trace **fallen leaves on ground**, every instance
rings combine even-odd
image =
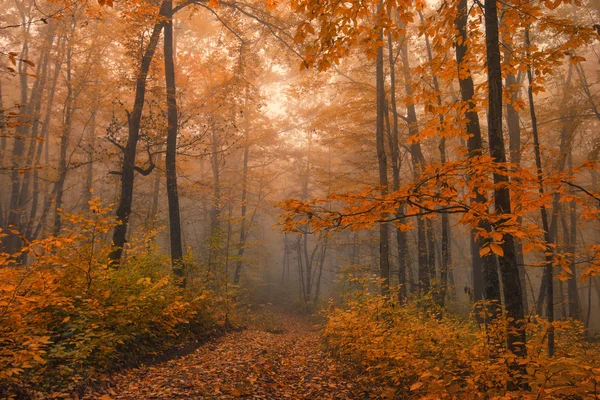
[[[283,315],[279,316],[282,329],[269,333],[263,329],[255,328],[233,333],[207,343],[189,355],[160,364],[134,369],[112,378],[110,385],[99,392],[87,394],[86,399],[220,399],[244,398],[261,399],[353,399],[361,397],[361,392],[344,373],[344,368],[321,349],[318,329],[305,318]]]

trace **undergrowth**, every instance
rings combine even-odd
[[[550,326],[546,320],[535,317],[526,323],[528,357],[518,359],[506,349],[506,324],[503,318],[478,324],[475,318],[464,320],[414,303],[403,305],[378,294],[371,280],[355,279],[361,288],[348,292],[339,305],[330,302],[323,331],[324,343],[331,353],[354,368],[362,385],[378,398],[425,399],[455,398],[459,399],[597,399],[600,394],[600,346],[584,340],[582,324],[573,320],[553,322],[556,338],[556,354],[549,358],[546,349],[546,335]],[[519,380],[528,384],[529,390],[507,391],[508,382]]]
[[[26,243],[16,254],[0,254],[0,398],[46,398],[66,395],[93,381],[103,373],[110,372],[194,338],[209,334],[223,317],[223,299],[215,294],[215,290],[197,281],[190,281],[186,288],[182,288],[171,271],[170,260],[156,250],[150,233],[128,244],[126,260],[117,268],[109,264],[110,241],[107,236],[113,225],[108,208],[103,208],[97,198],[90,202],[90,212],[84,215],[65,215],[67,227],[57,236],[52,236]]]

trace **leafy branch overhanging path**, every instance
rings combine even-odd
[[[112,378],[109,387],[87,395],[85,399],[230,399],[238,398],[259,399],[354,399],[362,397],[362,393],[342,366],[322,350],[318,329],[313,323],[304,318],[276,313],[271,317],[277,319],[276,329],[255,326],[239,332],[234,332],[208,342],[186,356],[151,366],[145,366],[125,372]]]

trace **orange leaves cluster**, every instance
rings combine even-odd
[[[332,304],[327,313],[327,321],[323,332],[325,344],[334,355],[349,362],[362,372],[360,380],[366,385],[378,389],[370,397],[413,399],[479,399],[483,398],[506,399],[536,399],[593,398],[596,386],[600,381],[600,347],[582,340],[581,327],[576,321],[561,321],[553,323],[556,334],[558,355],[549,359],[545,352],[545,339],[549,324],[544,320],[533,320],[528,325],[528,358],[520,359],[495,344],[505,342],[507,326],[504,317],[479,327],[474,323],[446,316],[430,315],[414,304],[400,306],[388,298],[378,295],[377,285],[369,280],[353,279],[363,287],[348,294],[341,306],[336,307]],[[515,377],[508,366],[515,362],[521,365],[524,378],[531,387],[531,391],[508,392],[505,385]]]
[[[380,8],[380,2],[375,0],[363,1],[352,0],[343,2],[328,0],[324,1],[316,0],[292,0],[290,4],[292,9],[304,17],[297,27],[295,41],[306,45],[305,60],[302,67],[309,68],[315,66],[321,71],[339,63],[341,59],[349,55],[351,50],[357,47],[363,49],[368,56],[374,58],[377,50],[383,44],[379,38],[380,30],[384,30],[386,36],[388,31],[397,39],[405,30],[404,26],[394,23],[389,16],[392,9],[397,11],[401,22],[405,24],[413,20],[414,16],[409,2],[398,2],[394,0],[386,0]]]
[[[67,226],[60,236],[51,236],[25,244],[17,253],[0,255],[0,397],[9,397],[19,391],[28,399],[40,392],[47,394],[56,391],[69,391],[98,372],[108,370],[131,357],[162,349],[177,340],[191,321],[198,328],[212,327],[210,314],[212,298],[207,292],[201,297],[177,287],[167,259],[157,256],[153,250],[151,236],[139,234],[128,250],[129,260],[119,269],[109,268],[107,256],[111,247],[104,238],[114,224],[111,209],[103,206],[95,197],[90,203],[90,213],[81,215],[65,214],[64,219]]]
[[[548,247],[544,240],[544,231],[528,217],[537,214],[542,205],[550,208],[553,193],[557,193],[562,203],[574,201],[582,208],[580,220],[597,220],[600,208],[598,198],[594,193],[580,191],[576,193],[569,189],[569,182],[591,166],[581,166],[568,173],[557,174],[543,177],[547,192],[541,195],[537,189],[536,171],[516,167],[510,164],[497,164],[487,156],[477,156],[449,162],[442,166],[428,166],[418,179],[405,183],[396,191],[382,195],[380,187],[366,187],[352,192],[332,194],[324,198],[304,202],[292,199],[281,202],[278,206],[284,211],[278,220],[284,231],[293,232],[307,231],[324,234],[345,229],[355,230],[370,229],[382,222],[391,222],[403,230],[412,230],[411,217],[435,218],[440,212],[459,215],[459,223],[477,231],[476,236],[488,239],[480,250],[481,255],[493,254],[504,256],[501,246],[505,235],[510,235],[522,241],[524,253],[535,251],[545,252]],[[495,213],[490,195],[498,184],[510,188],[514,204],[513,211],[511,215]],[[560,267],[567,275],[571,274],[568,269],[569,260],[565,252],[553,252],[554,265]],[[600,260],[599,246],[585,248],[586,259]],[[598,275],[600,262],[591,262],[588,266],[591,270],[584,273],[583,277]],[[510,181],[496,184],[490,179],[494,172],[508,177]],[[487,202],[472,202],[477,195],[476,191],[484,195]],[[492,227],[491,231],[481,228],[481,221]]]

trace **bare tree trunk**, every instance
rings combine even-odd
[[[211,114],[211,144],[212,148],[211,159],[211,163],[213,175],[213,194],[211,210],[210,214],[211,218],[211,225],[209,241],[210,244],[208,266],[209,272],[212,272],[215,277],[216,275],[216,267],[217,263],[213,261],[213,254],[214,256],[220,246],[221,238],[221,227],[220,225],[222,201],[221,197],[220,166],[220,157],[219,153],[220,139],[218,136],[215,124],[215,118],[214,114]]]
[[[64,117],[60,143],[60,152],[58,170],[58,179],[55,183],[53,190],[55,194],[54,208],[55,210],[53,232],[55,236],[60,233],[62,226],[61,217],[64,187],[69,169],[68,149],[69,149],[73,115],[75,98],[73,90],[72,67],[72,61],[74,49],[74,39],[76,23],[74,15],[71,22],[71,30],[66,53],[66,80],[67,94],[64,106]]]
[[[488,138],[490,150],[490,154],[494,161],[502,165],[506,163],[506,159],[502,129],[502,79],[497,9],[496,0],[486,0],[484,5],[486,56],[488,68]],[[504,254],[499,259],[505,305],[509,327],[507,338],[508,349],[518,358],[524,358],[527,354],[525,330],[523,326],[524,318],[522,295],[514,243],[514,237],[510,234],[503,234],[503,240],[502,249]],[[493,178],[496,186],[494,190],[494,201],[496,212],[501,215],[511,213],[511,202],[507,176],[495,172]],[[527,384],[523,381],[521,377],[515,376],[513,381],[509,381],[509,389],[527,388]],[[520,374],[524,367],[515,361],[510,364],[510,369]]]
[[[386,195],[388,190],[387,161],[385,150],[385,129],[384,124],[386,103],[383,55],[383,46],[377,48],[376,65],[376,97],[377,101],[376,134],[376,146],[379,170],[379,184],[382,188],[382,195]],[[387,296],[389,292],[390,264],[389,263],[389,226],[385,223],[381,223],[379,229],[379,258],[380,276],[383,281],[381,289],[383,295]],[[379,33],[379,38],[383,43],[383,30],[381,29]],[[379,9],[383,6],[380,2]]]
[[[476,109],[475,89],[471,73],[465,61],[467,50],[467,0],[460,0],[458,7],[458,15],[455,22],[461,41],[456,43],[456,58],[459,69],[459,83],[462,101],[467,104],[467,111],[465,115],[467,120],[466,129],[468,135],[467,146],[471,158],[483,155],[483,143],[478,115]],[[475,231],[471,231],[471,249],[473,284],[473,295],[475,302],[484,299],[489,301],[494,300],[500,300],[500,288],[495,256],[491,254],[482,258],[479,251],[487,241],[481,238],[475,239]],[[480,203],[486,203],[486,197],[479,192],[478,188],[473,188],[476,195],[474,201]],[[491,227],[485,222],[479,222],[479,228],[490,231]]]
[[[567,288],[569,303],[568,309],[569,311],[569,317],[583,319],[581,314],[582,310],[579,299],[577,280],[576,261],[575,255],[577,240],[577,204],[573,199],[569,204],[569,220],[570,230],[565,237],[568,237],[567,243],[568,243],[569,262],[569,266],[571,270],[571,274],[570,278],[567,282]],[[569,169],[572,173],[573,168],[572,155],[572,146],[570,146],[568,160]]]
[[[512,73],[508,73],[505,79],[506,85],[510,94],[510,101],[506,103],[506,121],[509,139],[509,149],[510,161],[519,169],[521,164],[521,131],[518,112],[515,108],[515,102],[519,99],[520,85],[520,77],[518,78]],[[520,240],[515,240],[515,249],[517,257],[517,261],[519,268],[519,277],[521,280],[521,287],[526,288],[525,263],[522,248],[522,244]],[[509,63],[512,58],[512,49],[508,43],[504,43],[504,49],[505,63]],[[526,290],[524,290],[523,297],[523,308],[526,312],[529,308]],[[523,219],[519,217],[519,223]]]
[[[546,264],[544,268],[544,273],[547,284],[547,299],[546,316],[551,324],[554,320],[554,296],[553,273],[553,238],[550,237],[550,229],[548,220],[547,209],[543,203],[540,208],[542,223],[542,227],[544,231],[544,238],[546,243],[545,256]],[[533,75],[531,66],[528,66],[527,73],[529,83],[528,90],[528,96],[532,126],[532,130],[534,145],[535,160],[537,172],[538,189],[541,196],[543,196],[545,191],[543,181],[543,171],[539,137],[537,127],[537,121],[532,87],[533,83]],[[550,325],[547,333],[548,352],[551,357],[554,352],[554,327]],[[530,45],[529,32],[527,28],[525,31],[526,45],[529,50]]]
[[[317,303],[320,295],[321,289],[321,285],[322,273],[326,256],[328,245],[328,237],[326,236],[323,244],[321,247],[321,253],[319,259],[318,273],[316,281],[316,286],[314,298],[312,303]]]
[[[151,209],[150,212],[150,216],[153,226],[156,226],[158,217],[159,200],[161,175],[158,171],[155,175],[153,185],[152,196],[153,196]],[[155,163],[158,165],[162,162],[162,153],[158,153]]]
[[[129,130],[127,142],[124,151],[124,156],[121,174],[121,183],[119,203],[116,213],[118,224],[115,228],[112,241],[112,250],[109,256],[112,265],[115,266],[119,264],[123,250],[126,241],[127,229],[132,206],[135,171],[136,171],[135,161],[143,108],[145,99],[147,78],[152,60],[154,56],[161,32],[164,26],[164,22],[158,22],[154,27],[150,38],[144,52],[141,63],[139,72],[136,78],[136,88],[133,109],[128,115],[128,126]],[[165,17],[166,13],[167,1],[163,1],[161,8],[160,15]]]
[[[4,160],[6,148],[7,140],[7,135],[8,133],[6,127],[6,119],[3,98],[2,85],[2,81],[0,78],[0,161],[0,165],[4,166]],[[0,226],[4,226],[1,220],[0,222]]]
[[[390,68],[390,100],[393,119],[393,128],[389,132],[389,136],[391,159],[391,163],[393,178],[393,187],[394,191],[398,190],[400,186],[400,174],[401,162],[399,150],[399,128],[398,113],[396,99],[395,60],[393,52],[393,41],[391,33],[388,33],[388,60]],[[400,288],[399,293],[399,301],[403,302],[407,296],[406,280],[407,256],[408,249],[407,244],[406,233],[397,227],[396,232],[398,259],[398,275]],[[403,211],[403,207],[399,206],[395,217],[401,218]]]
[[[21,185],[17,202],[17,207],[21,210],[25,217],[25,210],[29,196],[29,188],[32,180],[34,159],[39,140],[38,134],[40,126],[42,100],[48,77],[48,63],[50,55],[50,50],[54,41],[54,36],[53,29],[50,29],[48,35],[47,42],[41,57],[41,63],[38,67],[38,77],[31,95],[29,108],[31,112],[31,123],[28,147],[25,159],[22,165],[22,170]]]
[[[168,19],[165,23],[164,28],[164,57],[166,88],[167,114],[168,122],[166,150],[166,174],[169,220],[170,245],[172,266],[173,271],[178,277],[183,277],[184,272],[182,263],[183,261],[183,254],[181,234],[181,226],[177,177],[176,161],[177,149],[178,119],[177,96],[175,74],[173,39],[173,23],[172,0],[166,0],[165,14]],[[185,286],[185,278],[181,282],[181,286]]]
[[[244,139],[245,143],[244,148],[243,160],[242,181],[241,206],[241,221],[238,252],[238,257],[235,270],[233,283],[238,284],[239,283],[243,262],[243,256],[245,251],[246,241],[246,224],[247,202],[248,169],[249,151],[250,147],[248,121],[246,120],[245,124]],[[247,111],[244,116],[247,120],[248,116]],[[287,246],[285,255],[287,256]],[[248,101],[246,97],[246,102]]]
[[[92,195],[94,176],[94,149],[96,141],[96,119],[97,109],[94,109],[90,118],[88,127],[87,128],[87,140],[89,149],[86,170],[86,177],[83,191],[82,196],[83,202],[82,207],[86,210],[88,206],[88,202],[92,199]]]
[[[424,219],[417,217],[417,236],[418,258],[418,287],[421,295],[425,295],[431,290],[431,267],[429,264],[429,260],[427,248],[427,231]],[[419,131],[415,107],[412,98],[413,94],[412,87],[412,80],[408,56],[408,40],[405,35],[401,40],[401,47],[400,52],[402,60],[402,69],[405,87],[404,86],[406,97],[409,99],[406,105],[407,109],[407,119],[409,134],[413,138]],[[413,175],[416,180],[422,172],[425,165],[425,160],[419,142],[412,142],[409,148],[411,155],[413,170]]]
[[[563,172],[566,166],[573,139],[573,130],[568,128],[566,122],[564,122],[561,131],[561,137],[559,147],[560,151],[558,159],[554,167],[558,173]],[[549,235],[552,243],[555,243],[558,235],[558,221],[561,207],[560,200],[560,193],[555,192],[553,196],[552,207],[552,216],[549,228]],[[548,280],[549,276],[543,274],[538,299],[536,306],[536,314],[542,315],[542,310],[546,300]],[[572,70],[569,66],[569,71],[563,87],[565,97],[572,77]],[[563,109],[560,115],[566,120],[567,116],[567,110]]]
[[[27,22],[25,12],[23,5],[18,4],[23,24],[24,39],[20,55],[22,61],[19,61],[18,68],[20,87],[20,104],[25,106],[20,108],[20,124],[16,129],[11,157],[11,191],[6,226],[15,229],[20,229],[21,223],[21,210],[18,209],[18,204],[21,185],[21,177],[19,172],[22,165],[22,158],[25,148],[25,140],[29,127],[28,121],[30,120],[31,109],[30,108],[28,84],[28,64],[22,60],[28,58],[29,44],[29,28],[25,28],[25,25],[30,26]],[[4,242],[8,252],[11,253],[15,251],[20,244],[21,239],[15,235],[9,235],[4,238]],[[32,92],[34,92],[38,82],[35,82]]]

